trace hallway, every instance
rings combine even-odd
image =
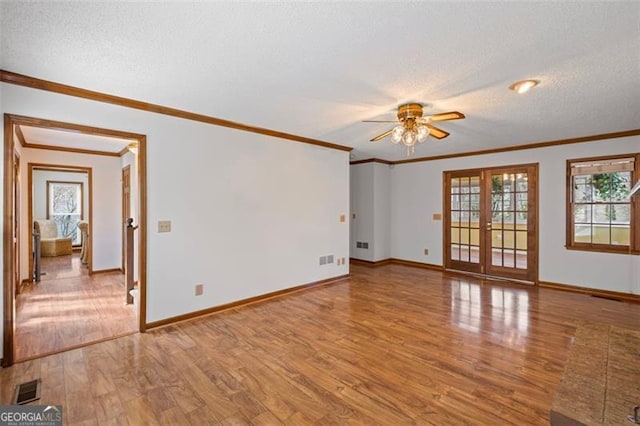
[[[42,258],[42,271],[46,272],[40,283],[30,283],[23,287],[16,299],[15,359],[19,361],[100,340],[137,331],[137,313],[132,305],[125,305],[124,275],[118,272],[88,275],[86,268],[81,267],[79,252],[68,256],[48,257]]]

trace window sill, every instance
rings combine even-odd
[[[565,245],[566,250],[580,251],[597,252],[618,254],[629,255],[640,255],[640,251],[631,249],[629,247],[623,246],[619,248],[610,246],[591,246],[587,245],[585,246],[579,245],[581,246],[572,245],[574,246]]]

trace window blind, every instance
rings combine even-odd
[[[627,158],[619,158],[607,160],[597,160],[582,162],[575,162],[571,164],[571,176],[581,175],[585,175],[601,173],[609,173],[629,171],[633,171],[635,159],[632,157]]]

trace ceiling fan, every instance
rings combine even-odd
[[[399,123],[395,127],[377,136],[369,141],[376,142],[390,135],[392,136],[392,143],[397,144],[401,142],[407,147],[407,155],[413,154],[416,143],[423,143],[429,135],[437,139],[442,139],[450,135],[449,133],[429,123],[459,119],[464,119],[465,115],[456,111],[441,113],[423,117],[423,106],[418,103],[408,103],[399,106],[397,114],[398,121],[378,120],[363,120],[366,122]]]

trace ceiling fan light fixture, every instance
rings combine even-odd
[[[399,125],[395,127],[394,128],[392,132],[392,142],[393,144],[397,144],[402,141],[405,130],[404,126],[400,125]]]
[[[523,80],[513,83],[510,87],[509,85],[509,89],[514,91],[518,93],[518,94],[522,94],[526,92],[539,84],[539,80]]]
[[[419,125],[418,128],[417,134],[418,142],[422,143],[426,140],[429,135],[429,129],[427,126],[423,125]]]
[[[423,117],[423,105],[418,103],[408,103],[399,106],[397,113],[397,124],[392,128],[370,139],[371,142],[377,142],[391,135],[391,142],[395,145],[402,143],[406,147],[407,155],[414,153],[416,144],[425,142],[430,136],[439,140],[448,137],[449,133],[431,124],[435,122],[462,119],[466,116],[458,111],[445,112]],[[383,122],[387,123],[395,121],[381,120],[365,120],[365,122]]]

